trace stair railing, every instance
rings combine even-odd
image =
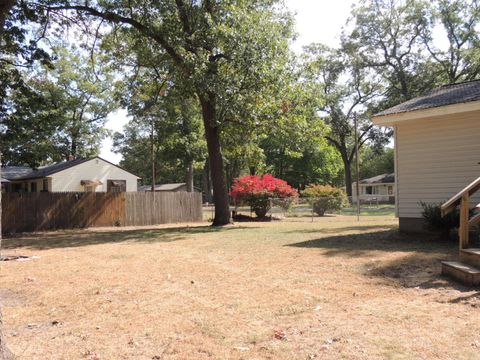
[[[454,210],[459,206],[460,210],[460,220],[458,232],[459,236],[459,244],[460,250],[468,247],[469,241],[469,231],[471,227],[480,222],[480,213],[475,214],[470,218],[470,197],[480,189],[480,177],[466,187],[451,198],[441,206],[441,216],[443,217]],[[480,204],[475,207],[480,209]]]

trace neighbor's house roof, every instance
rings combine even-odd
[[[186,183],[171,183],[167,184],[159,184],[155,185],[155,191],[175,191],[181,188],[186,186]],[[138,191],[142,192],[143,191],[151,191],[151,185],[144,185],[139,187]],[[199,189],[195,187],[195,190],[199,191]]]
[[[95,159],[99,159],[123,170],[129,172],[114,164],[97,156],[98,157],[85,158],[81,158],[73,160],[60,162],[52,165],[44,166],[40,167],[37,169],[33,169],[29,167],[19,166],[8,166],[2,169],[2,174],[6,179],[11,180],[25,180],[46,177],[59,172],[70,168],[91,160]]]
[[[380,125],[388,125],[399,121],[416,119],[469,111],[480,110],[480,80],[475,80],[456,84],[445,85],[433,90],[425,95],[414,98],[385,110],[373,116],[373,122]]]
[[[1,168],[2,178],[3,178],[7,180],[15,180],[20,178],[28,174],[33,171],[30,167],[20,166],[7,166]]]
[[[395,183],[395,176],[394,172],[389,174],[383,174],[375,176],[370,178],[364,179],[359,181],[359,184],[369,184],[367,185],[375,184],[394,183]]]

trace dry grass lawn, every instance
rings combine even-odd
[[[420,237],[398,235],[396,219],[383,217],[363,218],[358,224],[354,217],[336,216],[317,220],[301,219],[262,223],[243,223],[219,229],[199,224],[188,227],[169,227],[150,229],[99,229],[45,233],[4,240],[4,254],[35,255],[41,258],[23,262],[13,261],[1,263],[0,291],[7,341],[18,359],[480,359],[480,290],[464,288],[440,277],[439,260],[456,256],[456,245]]]

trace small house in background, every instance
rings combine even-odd
[[[394,128],[395,152],[396,210],[401,231],[423,231],[425,228],[420,201],[434,205],[443,203],[476,179],[480,177],[480,80],[456,84],[443,86],[434,90],[427,94],[402,103],[375,115],[372,120],[375,124]],[[472,205],[480,203],[480,193],[470,200]]]
[[[155,192],[172,192],[187,191],[187,188],[186,183],[171,183],[167,184],[159,184],[155,185]],[[150,185],[144,185],[139,187],[138,191],[143,192],[151,192],[152,190],[152,186]],[[194,187],[194,191],[199,192],[200,192],[200,189]]]
[[[395,176],[394,172],[389,174],[383,174],[373,177],[365,179],[359,181],[359,198],[361,203],[386,203],[395,204]],[[352,198],[353,202],[357,200],[356,191],[356,182],[354,182],[352,187],[353,189]]]
[[[2,177],[9,182],[4,183],[2,178],[2,189],[7,192],[126,192],[136,192],[139,177],[125,170],[118,166],[99,157],[85,158],[66,161],[47,166],[40,167],[36,169],[20,166],[8,166],[2,168]]]

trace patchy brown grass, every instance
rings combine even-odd
[[[45,233],[4,240],[4,254],[36,255],[41,258],[25,262],[2,262],[0,277],[0,300],[2,304],[8,344],[19,359],[376,359],[480,359],[480,291],[459,286],[440,277],[439,260],[455,256],[456,245],[419,237],[398,235],[395,219],[375,217],[365,218],[358,224],[353,217],[335,216],[311,222],[307,219],[265,223],[243,223],[219,229],[201,225],[147,229],[109,229]]]

